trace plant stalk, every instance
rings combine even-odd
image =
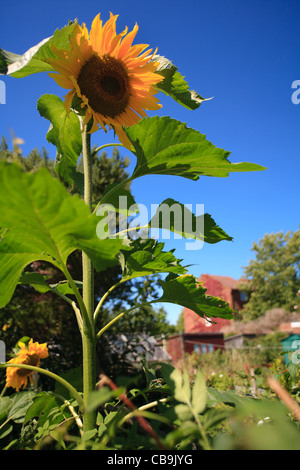
[[[94,316],[94,272],[91,260],[83,251],[82,253],[83,293],[83,300],[87,314],[87,318],[83,317],[82,334],[83,358],[83,387],[85,406],[89,401],[90,393],[95,389],[96,379],[96,341]],[[82,135],[82,148],[84,172],[84,201],[92,212],[92,161],[90,147],[90,136],[85,125]],[[96,411],[84,413],[83,426],[84,432],[94,429],[96,424]]]
[[[115,289],[123,282],[125,281],[121,280],[117,282],[117,283],[110,287],[102,297],[99,302],[95,310],[94,315],[94,320],[96,321],[97,318],[101,308],[104,302],[111,292]]]
[[[82,412],[84,408],[84,403],[81,396],[75,388],[68,382],[64,379],[58,375],[48,370],[35,366],[19,363],[21,364],[13,363],[0,363],[0,367],[9,368],[14,367],[16,368],[29,370],[40,373],[44,374],[63,385],[66,389],[70,391],[70,392],[77,402],[81,410]]]

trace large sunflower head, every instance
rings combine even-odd
[[[36,341],[35,344],[31,338],[27,346],[23,342],[19,342],[18,345],[20,349],[16,356],[7,363],[16,364],[24,364],[34,366],[39,366],[41,359],[48,357],[48,349],[46,343],[40,344]],[[21,387],[25,388],[29,379],[32,380],[33,371],[28,369],[21,368],[15,367],[8,367],[6,371],[6,386],[14,388],[18,391]]]
[[[155,96],[157,89],[153,86],[164,78],[156,72],[159,64],[153,60],[154,53],[144,44],[132,45],[138,30],[137,24],[127,35],[127,26],[121,34],[116,34],[116,21],[118,16],[111,13],[108,21],[103,25],[99,14],[94,19],[89,34],[85,25],[75,24],[73,35],[69,39],[69,50],[52,48],[57,58],[47,60],[58,73],[49,73],[62,88],[70,89],[65,98],[65,106],[68,113],[75,95],[81,100],[81,106],[85,111],[84,125],[93,119],[92,133],[100,127],[106,131],[106,126],[114,129],[120,140],[124,145],[128,146],[129,142],[121,126],[130,126],[138,122],[143,117],[147,117],[145,110],[158,110],[161,106]]]

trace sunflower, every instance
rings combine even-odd
[[[34,366],[39,366],[41,359],[48,357],[48,349],[46,343],[40,344],[37,342],[33,343],[32,338],[29,342],[27,347],[23,342],[19,342],[18,345],[20,349],[16,357],[7,362],[14,364],[24,364]],[[29,378],[32,383],[32,377],[33,372],[32,370],[14,367],[8,367],[6,371],[6,386],[15,388],[18,392],[21,387],[25,388],[27,384]]]
[[[122,143],[128,147],[130,143],[121,126],[130,126],[136,123],[143,117],[147,117],[145,110],[157,110],[162,107],[155,96],[157,89],[153,86],[165,78],[156,72],[159,64],[152,59],[156,52],[151,55],[152,49],[146,49],[150,46],[143,44],[131,45],[138,31],[137,23],[129,34],[127,26],[122,33],[116,34],[116,22],[118,15],[110,14],[110,18],[103,26],[99,14],[94,18],[89,34],[85,25],[75,24],[73,35],[69,39],[69,50],[52,48],[56,58],[46,59],[57,73],[49,73],[59,86],[70,90],[65,97],[65,107],[68,114],[71,107],[73,99],[76,95],[81,101],[81,107],[85,110],[84,126],[93,118],[93,125],[90,132],[94,132],[100,127],[107,132],[106,125],[109,129],[113,128]]]

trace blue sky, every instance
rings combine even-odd
[[[231,276],[237,279],[243,275],[243,268],[252,256],[251,245],[267,233],[299,229],[300,121],[300,106],[292,103],[292,83],[300,78],[300,37],[299,28],[300,0],[176,0],[130,1],[112,0],[108,2],[67,0],[50,2],[11,0],[2,4],[0,48],[21,54],[75,17],[80,23],[85,22],[89,28],[94,17],[100,12],[103,20],[108,20],[109,11],[119,15],[117,30],[122,31],[126,25],[132,29],[136,21],[140,28],[134,43],[145,43],[158,48],[158,53],[172,60],[186,79],[190,87],[205,97],[214,97],[195,111],[189,111],[162,94],[158,95],[163,105],[160,116],[169,115],[206,135],[212,143],[231,152],[229,160],[233,162],[247,161],[257,163],[269,169],[261,172],[231,174],[228,178],[201,177],[197,182],[178,177],[151,176],[140,178],[131,185],[136,201],[148,205],[162,202],[167,196],[186,204],[204,204],[205,209],[235,241],[205,246],[199,251],[186,251],[185,240],[166,240],[166,249],[176,248],[176,255],[187,264],[194,264],[188,271],[198,277],[203,273]],[[51,157],[55,157],[55,148],[45,140],[48,124],[36,111],[36,103],[41,94],[52,93],[61,97],[65,94],[46,73],[23,78],[0,77],[6,84],[6,104],[0,104],[0,135],[10,136],[9,130],[13,129],[16,135],[24,139],[23,151],[26,155],[34,147],[47,149]],[[93,144],[99,145],[113,141],[113,135],[100,131],[93,135]],[[165,305],[171,322],[175,322],[181,308]],[[136,157],[129,155],[134,166]]]

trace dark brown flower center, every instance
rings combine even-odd
[[[31,354],[27,356],[26,360],[22,362],[23,364],[35,366],[39,364],[39,360],[40,360],[39,356],[35,354]],[[18,375],[22,377],[26,376],[34,372],[28,369],[23,369],[23,368],[21,369],[17,369],[17,375]]]
[[[113,118],[123,112],[128,104],[129,98],[129,76],[124,66],[120,60],[107,56],[100,57],[94,54],[85,64],[81,69],[77,81],[81,94],[86,96],[89,101],[89,106],[96,112]]]

